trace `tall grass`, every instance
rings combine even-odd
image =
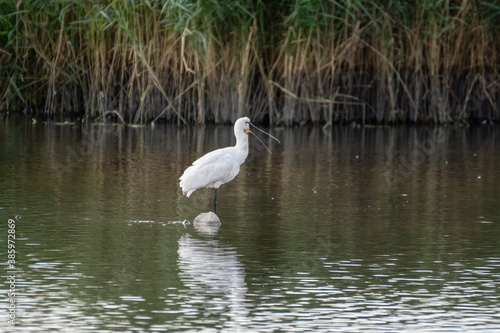
[[[364,0],[277,0],[271,1],[187,0],[140,1],[54,0],[0,0],[0,109],[22,111],[36,116],[53,117],[77,116],[86,121],[108,119],[131,123],[160,121],[203,124],[207,122],[227,123],[244,114],[256,121],[277,124],[353,122],[389,123],[400,122],[460,122],[500,120],[500,4],[496,1],[421,0],[409,3],[401,0],[372,1]]]

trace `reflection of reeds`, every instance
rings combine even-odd
[[[31,111],[48,116],[83,115],[85,120],[116,116],[117,121],[143,123],[159,119],[181,123],[230,122],[245,113],[257,121],[289,125],[302,122],[323,123],[360,121],[379,122],[450,122],[489,119],[499,120],[500,88],[499,84],[500,6],[494,1],[420,1],[415,4],[392,0],[381,3],[361,0],[337,1],[304,0],[300,1],[280,0],[267,2],[219,0],[215,3],[206,1],[166,1],[162,4],[156,2],[96,1],[0,1],[0,109]]]

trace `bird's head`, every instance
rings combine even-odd
[[[247,134],[252,133],[249,128],[250,124],[250,119],[247,117],[242,117],[237,120],[235,124],[235,131],[243,130],[243,132]]]
[[[242,133],[239,131],[243,130],[244,133],[248,135],[250,133],[254,135],[264,146],[269,152],[271,152],[270,151],[264,143],[250,130],[250,126],[267,135],[273,139],[279,142],[281,142],[273,136],[266,132],[260,129],[251,123],[249,118],[247,117],[243,117],[238,119],[235,123],[234,130],[235,130],[235,134],[238,138],[238,133]]]

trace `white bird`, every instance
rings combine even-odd
[[[249,128],[249,125],[266,134],[279,142],[280,141],[271,135],[259,129],[251,123],[248,117],[238,118],[234,125],[234,133],[236,137],[236,146],[223,148],[210,152],[193,162],[191,166],[186,169],[180,178],[180,186],[184,194],[188,197],[196,190],[200,188],[215,188],[214,199],[213,197],[214,211],[216,215],[216,200],[218,188],[222,185],[234,179],[239,172],[240,166],[245,160],[248,154],[248,133],[252,133]],[[256,136],[262,144],[262,141]]]

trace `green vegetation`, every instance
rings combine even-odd
[[[38,116],[60,117],[79,116],[86,120],[110,118],[131,123],[145,123],[157,120],[182,123],[229,122],[244,114],[256,121],[287,125],[303,122],[324,123],[360,121],[375,123],[408,122],[464,122],[500,119],[500,5],[497,0],[487,1],[448,0],[440,1],[292,0],[257,1],[203,0],[114,1],[80,0],[0,0],[0,110],[23,111]]]

